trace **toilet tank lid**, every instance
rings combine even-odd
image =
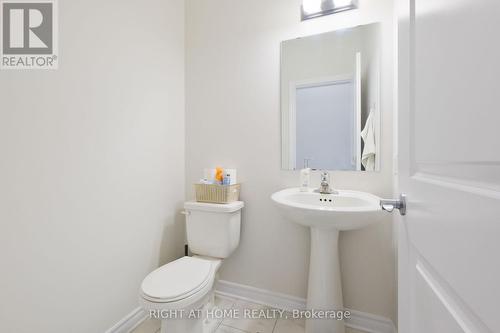
[[[244,202],[240,201],[236,201],[231,203],[226,204],[222,204],[206,203],[193,201],[189,201],[184,203],[184,208],[187,210],[200,211],[215,212],[228,213],[235,212],[242,209],[244,206]]]

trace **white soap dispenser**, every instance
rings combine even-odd
[[[309,190],[310,180],[310,176],[311,170],[308,166],[309,159],[304,159],[304,167],[300,172],[300,191],[302,192],[306,192]]]

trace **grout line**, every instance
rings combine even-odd
[[[272,330],[272,333],[275,333],[275,328],[276,330],[277,323],[279,319],[276,319]]]
[[[211,333],[216,333],[218,329],[219,328],[221,323],[222,323],[222,320],[220,320],[218,324],[216,326],[212,331]]]
[[[224,299],[230,302],[231,302],[231,307],[228,309],[234,309],[234,307],[236,303],[234,299],[230,298],[222,298],[220,299]],[[224,318],[222,318],[219,322],[219,323],[213,332],[213,333],[217,333],[218,329],[223,325]],[[226,326],[225,324],[224,326]]]
[[[223,319],[221,319],[216,327],[213,332],[214,333],[216,333],[220,326],[222,325]]]
[[[243,330],[239,328],[228,325],[221,325],[223,326],[231,328],[241,332],[247,333],[251,333],[251,332]]]

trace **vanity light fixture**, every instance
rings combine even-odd
[[[344,11],[358,8],[358,0],[302,0],[301,13],[302,21],[319,17],[336,13]]]

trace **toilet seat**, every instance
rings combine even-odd
[[[214,269],[214,261],[204,259],[197,257],[183,257],[167,264],[157,269],[148,275],[144,280],[141,287],[142,297],[150,302],[159,303],[168,303],[175,302],[186,299],[204,289],[209,283],[213,281]]]

